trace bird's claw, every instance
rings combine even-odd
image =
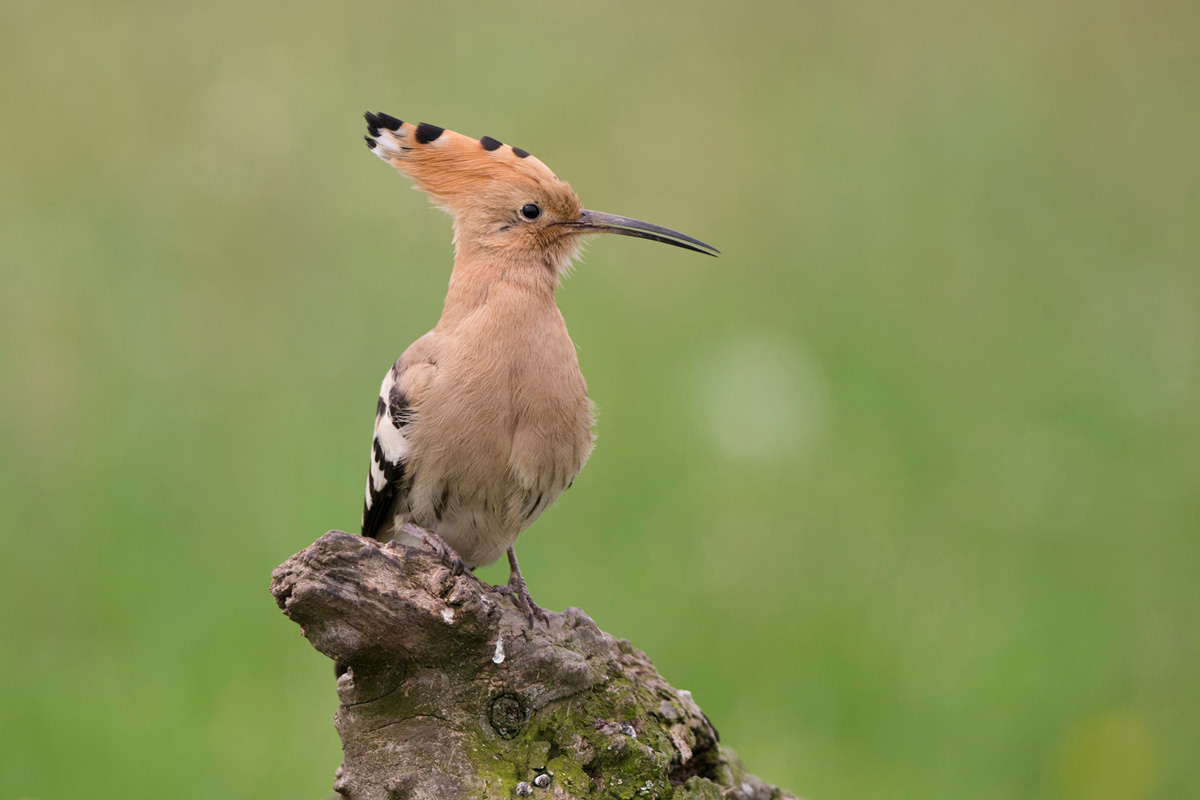
[[[455,576],[463,575],[466,570],[465,563],[453,548],[435,532],[420,527],[411,523],[405,523],[400,527],[400,531],[421,541],[431,548],[445,566],[450,569]]]
[[[547,611],[536,604],[532,599],[529,593],[524,579],[514,575],[507,584],[494,587],[498,593],[513,597],[518,607],[526,618],[531,629],[535,626],[535,619],[539,619],[548,626],[550,621]]]

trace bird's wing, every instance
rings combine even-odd
[[[419,392],[437,370],[430,363],[405,364],[403,357],[394,364],[382,382],[374,427],[370,468],[366,487],[361,534],[375,538],[387,539],[397,501],[403,500],[412,483],[407,469],[410,441],[406,436],[406,428],[413,420],[412,403],[414,392]]]

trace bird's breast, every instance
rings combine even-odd
[[[422,465],[415,464],[414,498],[427,497],[443,505],[492,509],[493,524],[514,539],[573,481],[591,452],[593,415],[576,352],[560,313],[551,301],[549,308],[525,302],[504,306],[493,302],[438,333],[437,375],[417,405],[410,435],[419,439],[414,450],[421,453]]]

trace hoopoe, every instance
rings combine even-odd
[[[426,123],[415,125],[382,113],[366,113],[368,148],[410,178],[453,218],[455,258],[441,317],[436,326],[406,349],[383,379],[378,401],[361,533],[382,540],[428,540],[457,571],[489,564],[507,552],[511,572],[508,584],[498,589],[513,596],[530,623],[546,613],[531,600],[513,548],[516,540],[574,480],[592,451],[594,414],[575,349],[555,300],[555,290],[588,233],[612,233],[648,239],[715,256],[716,248],[681,233],[634,219],[582,209],[575,192],[537,158],[488,136],[478,140]]]

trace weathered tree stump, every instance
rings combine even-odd
[[[450,798],[670,798],[674,800],[782,800],[794,797],[750,775],[731,751],[718,743],[718,734],[688,692],[676,690],[663,680],[644,653],[602,631],[584,612],[572,607],[531,629],[513,601],[470,574],[454,575],[431,550],[387,543],[332,530],[273,572],[272,592],[284,613],[299,625],[313,647],[338,663],[336,724],[345,752],[333,789],[350,800],[446,800]]]

